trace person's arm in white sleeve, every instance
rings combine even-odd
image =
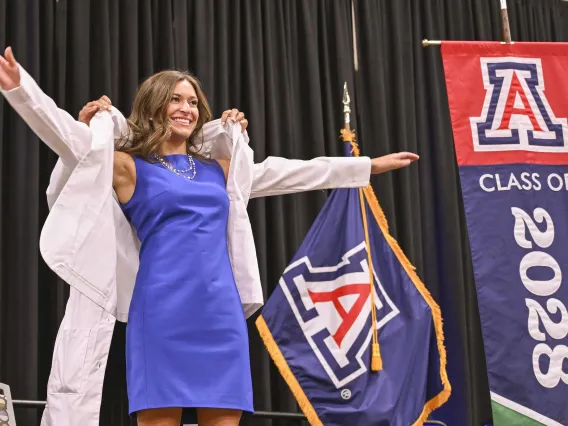
[[[261,163],[254,164],[254,173],[251,194],[251,198],[258,197],[287,194],[299,192],[324,189],[364,187],[368,185],[371,174],[379,174],[407,166],[418,159],[417,154],[402,152],[371,159],[367,157],[321,157],[310,160],[292,160],[276,157],[270,157]]]
[[[87,125],[78,121],[65,111],[57,107],[54,101],[42,91],[33,79],[17,62],[9,46],[5,52],[5,57],[0,55],[0,91],[9,103],[40,139],[50,147],[61,159],[66,167],[73,167],[91,150],[91,131]]]

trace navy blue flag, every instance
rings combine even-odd
[[[262,338],[274,362],[287,383],[311,425],[401,426],[422,425],[432,411],[447,401],[451,391],[445,367],[446,359],[440,310],[395,241],[389,234],[385,217],[370,186],[364,189],[335,189],[331,194],[290,264],[286,269],[256,323]],[[352,132],[343,131],[344,140],[351,140],[356,151]]]

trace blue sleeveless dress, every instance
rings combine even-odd
[[[227,234],[229,203],[223,170],[216,161],[200,161],[195,158],[196,175],[193,180],[178,176],[159,163],[153,164],[134,156],[136,168],[136,186],[132,198],[122,206],[123,212],[134,227],[141,242],[140,263],[130,307],[126,341],[127,385],[130,414],[144,409],[174,407],[183,407],[183,423],[197,423],[195,408],[227,408],[253,412],[253,407],[247,326],[228,255]],[[163,158],[179,171],[189,168],[188,155],[170,155]]]

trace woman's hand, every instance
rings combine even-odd
[[[87,103],[82,109],[79,113],[78,121],[85,123],[88,127],[90,122],[94,116],[97,112],[105,110],[109,111],[112,105],[110,99],[105,95],[98,100]]]
[[[13,54],[11,47],[7,47],[5,51],[4,56],[0,55],[0,85],[3,90],[8,91],[17,88],[20,84],[20,74],[18,64]]]
[[[400,152],[386,155],[381,157],[373,158],[371,161],[371,174],[379,174],[409,166],[410,164],[419,159],[419,156],[413,153],[405,152]]]
[[[226,122],[228,118],[235,122],[240,123],[243,132],[245,131],[248,125],[248,121],[245,117],[244,113],[237,110],[238,109],[232,108],[234,109],[224,111],[221,117],[221,123],[223,126]]]

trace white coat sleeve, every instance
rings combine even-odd
[[[2,94],[13,108],[22,118],[39,138],[45,143],[59,156],[66,167],[73,168],[89,151],[91,147],[91,131],[87,125],[78,121],[65,111],[57,107],[56,103],[44,93],[31,76],[20,65],[20,86],[8,91],[0,90]]]
[[[269,157],[261,163],[254,164],[254,172],[251,193],[251,198],[287,194],[315,190],[338,188],[345,188],[364,187],[369,184],[371,168],[371,160],[367,157],[320,157],[310,160],[293,160],[276,157]]]

